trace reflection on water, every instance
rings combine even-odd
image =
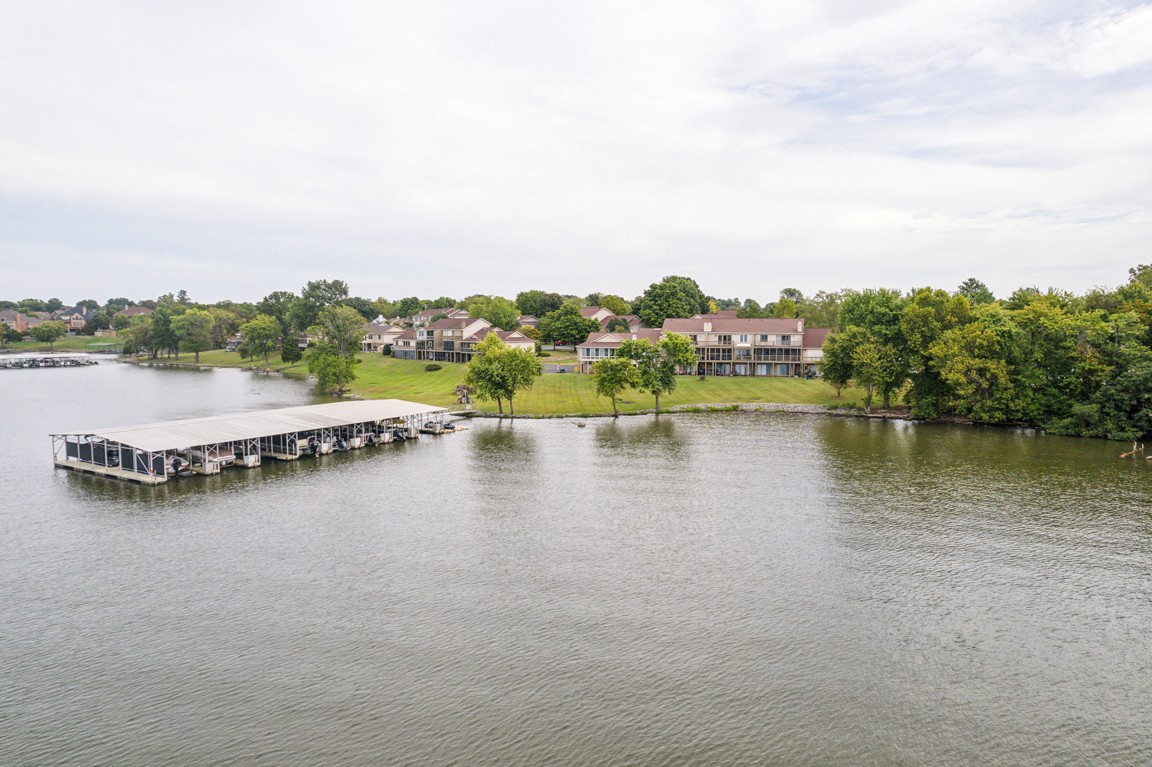
[[[104,367],[40,372],[35,391],[0,375],[0,394],[11,407],[0,448],[0,569],[7,587],[0,595],[0,764],[753,764],[1144,765],[1152,762],[1152,686],[1147,684],[1152,645],[1151,462],[1118,461],[1116,445],[1014,432],[770,413],[731,413],[571,421],[472,421],[461,433],[147,487],[51,469],[47,432],[86,423],[122,424],[309,402],[309,391],[292,382],[234,371],[199,372]]]

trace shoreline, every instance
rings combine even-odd
[[[616,415],[611,412],[586,412],[551,414],[504,414],[475,410],[464,413],[449,408],[446,413],[464,418],[543,420],[566,419],[597,419],[623,417],[693,413],[747,412],[754,413],[789,413],[878,420],[903,421],[918,423],[947,423],[971,426],[988,426],[998,428],[1026,428],[1044,432],[1043,427],[1012,424],[978,424],[968,419],[955,416],[935,419],[913,418],[903,409],[874,409],[872,413],[866,413],[858,407],[845,406],[841,407],[793,403],[728,402],[685,404],[662,408],[658,414],[654,408],[625,412]],[[232,369],[265,375],[275,374],[307,382],[309,376],[305,373],[254,365],[248,366],[224,366],[180,360],[149,360],[120,355],[115,360],[141,366],[154,367],[186,367],[204,369]],[[342,399],[372,399],[359,393],[351,392],[338,397]]]

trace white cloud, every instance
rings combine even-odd
[[[770,298],[787,284],[809,291],[875,284],[951,286],[973,272],[1002,292],[1033,281],[1075,289],[1118,280],[1146,253],[1150,188],[1152,88],[1136,76],[1148,62],[1151,7],[981,1],[945,6],[931,2],[713,4],[525,3],[342,4],[334,8],[213,4],[178,7],[131,3],[7,5],[0,13],[0,194],[36,212],[7,237],[0,206],[0,255],[6,263],[28,252],[71,252],[68,263],[98,281],[111,296],[137,257],[156,265],[160,279],[141,295],[187,287],[194,296],[252,298],[317,277],[344,278],[363,295],[513,293],[528,288],[635,293],[665,273],[689,273],[715,294]],[[62,279],[59,272],[26,270],[2,293],[45,294]],[[223,269],[236,275],[228,285],[214,278]]]

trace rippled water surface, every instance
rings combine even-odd
[[[1152,757],[1152,461],[1120,461],[1121,445],[1008,431],[779,414],[721,414],[594,421],[581,430],[568,421],[473,422],[466,433],[147,488],[52,469],[48,432],[91,425],[115,425],[310,402],[302,384],[235,371],[150,370],[108,364],[84,369],[0,371],[0,765],[402,764],[1148,765]]]

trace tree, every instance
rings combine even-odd
[[[275,291],[267,295],[256,304],[256,313],[275,317],[280,324],[284,335],[288,335],[290,330],[290,323],[289,314],[293,305],[298,299],[294,293],[289,291]]]
[[[185,351],[192,351],[198,365],[200,352],[212,349],[212,332],[215,321],[213,316],[209,311],[198,309],[190,309],[172,319],[171,327],[178,340],[179,347]]]
[[[985,283],[971,276],[958,286],[957,291],[957,295],[965,296],[972,305],[988,304],[996,301],[994,296]]]
[[[631,311],[630,305],[622,297],[612,294],[608,294],[601,297],[598,305],[610,311],[615,315],[621,316],[628,315]]]
[[[514,303],[505,298],[498,296],[475,296],[466,304],[466,309],[471,317],[484,319],[501,329],[510,330],[517,327],[520,311]]]
[[[152,319],[148,314],[129,318],[127,327],[118,330],[118,337],[122,339],[122,354],[137,354],[148,350],[151,336]]]
[[[661,327],[665,319],[671,317],[680,318],[689,317],[709,310],[709,302],[696,282],[689,278],[672,275],[664,278],[661,282],[652,284],[633,304],[632,309],[648,327]]]
[[[841,333],[831,333],[826,339],[823,346],[823,357],[819,365],[821,376],[824,380],[835,388],[837,398],[841,397],[843,389],[851,383],[853,376],[852,345],[853,339]]]
[[[497,401],[499,413],[503,416],[503,401],[507,399],[509,406],[509,414],[514,417],[514,397],[516,392],[529,389],[543,372],[537,356],[528,350],[511,348],[494,333],[489,333],[476,347],[476,352],[468,364],[468,370],[465,377],[465,385],[470,388],[478,399]]]
[[[517,294],[515,303],[522,314],[541,317],[560,308],[563,303],[563,297],[556,293],[550,293],[539,290],[530,290]]]
[[[600,330],[599,323],[582,315],[579,309],[571,305],[563,305],[558,309],[541,317],[538,326],[540,330],[542,339],[546,342],[564,343],[573,345],[581,343],[587,339],[590,334]]]
[[[206,310],[211,314],[213,321],[211,333],[212,348],[223,348],[227,343],[229,338],[236,333],[245,321],[239,314],[232,310],[218,306],[214,306]]]
[[[628,388],[638,388],[641,382],[638,370],[631,359],[613,356],[597,361],[593,366],[593,372],[596,395],[611,398],[614,417],[618,417],[617,396]]]
[[[355,380],[356,376],[354,365],[359,361],[354,357],[349,357],[338,354],[322,346],[311,348],[308,357],[308,370],[316,379],[318,388],[323,391],[338,394],[343,392],[348,384]]]
[[[799,316],[798,309],[795,301],[790,298],[782,298],[773,306],[772,316],[775,318],[794,318]]]
[[[244,338],[244,344],[249,354],[253,356],[263,356],[266,366],[270,365],[269,355],[280,343],[283,336],[280,324],[275,317],[260,313],[256,318],[241,326],[240,331]]]
[[[676,377],[678,369],[694,369],[697,362],[697,354],[689,338],[683,334],[667,333],[658,344],[653,344],[646,339],[627,340],[622,343],[617,353],[618,357],[633,360],[636,366],[640,382],[637,388],[654,396],[656,413],[660,413],[660,397],[675,390],[677,383]]]
[[[10,343],[18,342],[22,338],[22,334],[17,331],[6,323],[0,323],[0,347],[6,346]]]
[[[299,345],[290,339],[281,345],[281,359],[283,363],[291,365],[299,361],[304,357]]]
[[[614,316],[605,324],[604,329],[609,332],[629,332],[630,328],[627,320],[619,316]]]
[[[322,309],[341,303],[348,297],[348,286],[343,280],[319,280],[307,282],[299,298],[292,302],[288,314],[289,331],[297,332],[303,331],[315,324]]]
[[[750,298],[745,300],[737,311],[737,317],[742,319],[747,318],[760,318],[764,316],[764,310],[758,302]]]
[[[331,351],[342,356],[352,356],[359,350],[365,335],[365,321],[361,314],[351,307],[339,305],[326,307],[319,312],[316,324],[309,329],[309,333],[317,337],[316,343],[327,347]]]
[[[341,305],[330,305],[319,311],[317,322],[309,331],[317,337],[308,353],[308,370],[316,377],[318,389],[337,394],[343,392],[348,384],[356,379],[355,366],[359,361],[355,356],[364,337],[364,318],[353,308]]]
[[[32,327],[29,332],[33,339],[39,342],[48,344],[50,349],[53,348],[55,342],[61,338],[66,334],[68,329],[65,323],[57,321],[46,321]]]
[[[376,307],[373,302],[361,297],[347,297],[341,302],[343,305],[354,309],[362,316],[365,321],[372,321],[377,315]]]
[[[929,350],[942,334],[971,320],[971,309],[968,299],[960,294],[950,294],[946,291],[921,288],[913,291],[902,313],[900,325],[905,351],[909,363],[911,385],[905,395],[911,415],[920,418],[937,418],[948,411],[952,390],[942,379]]]
[[[400,299],[396,305],[396,316],[407,319],[418,313],[424,308],[423,303],[419,298],[413,296]]]

